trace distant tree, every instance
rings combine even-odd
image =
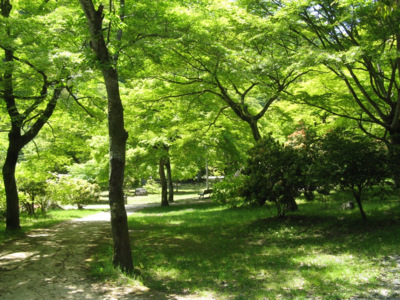
[[[21,200],[23,206],[30,215],[35,214],[35,207],[39,204],[44,204],[44,201],[38,201],[40,197],[44,197],[46,189],[46,181],[41,180],[37,180],[33,177],[22,177],[18,182],[18,189],[22,192],[28,196],[27,199]],[[44,212],[46,211],[46,207],[41,205],[41,211]]]
[[[93,184],[83,179],[78,178],[74,178],[69,175],[58,174],[54,174],[53,178],[47,181],[46,188],[46,196],[50,201],[58,203],[65,205],[77,205],[78,209],[82,209],[85,205],[97,202],[100,198],[100,189],[97,184]]]

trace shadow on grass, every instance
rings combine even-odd
[[[260,208],[225,209],[211,203],[197,203],[163,208],[148,208],[129,220],[133,238],[133,255],[145,285],[151,289],[179,294],[192,293],[210,293],[218,298],[225,297],[236,297],[237,299],[274,298],[278,296],[296,298],[322,297],[326,299],[339,299],[362,293],[378,287],[376,278],[381,270],[377,259],[396,252],[400,244],[399,220],[393,215],[370,219],[366,222],[360,220],[357,212],[343,213],[322,212],[317,204],[305,204],[309,207],[315,205],[306,215],[302,215],[302,204],[299,212],[282,219],[271,216],[272,211],[264,207]]]

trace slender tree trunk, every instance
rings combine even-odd
[[[166,161],[166,165],[167,175],[168,193],[168,200],[169,202],[173,202],[174,200],[174,189],[172,177],[171,166],[170,159],[168,156],[168,158]]]
[[[161,184],[162,191],[161,196],[161,206],[169,206],[168,197],[168,186],[165,174],[165,168],[166,162],[165,158],[161,158],[159,162],[159,173]]]
[[[391,132],[393,133],[390,133],[390,144],[387,145],[387,147],[391,156],[391,160],[393,164],[391,168],[393,175],[394,186],[396,189],[400,187],[400,176],[399,172],[400,152],[400,133],[395,132]]]
[[[111,214],[111,225],[114,248],[113,261],[114,265],[121,268],[121,270],[127,273],[133,272],[133,264],[130,244],[126,210],[124,204],[124,196],[123,189],[125,162],[125,154],[126,142],[128,135],[124,128],[124,119],[122,102],[120,97],[117,71],[114,66],[104,39],[102,30],[103,10],[104,6],[100,5],[98,10],[95,9],[91,0],[79,0],[86,17],[91,37],[91,46],[97,57],[98,62],[103,75],[106,87],[108,99],[108,114],[110,163],[109,184],[109,198]]]
[[[355,187],[351,190],[353,190],[353,194],[355,198],[359,208],[362,217],[365,221],[367,218],[365,212],[364,212],[361,200],[361,189],[356,189]]]
[[[114,265],[120,267],[124,272],[131,273],[133,270],[133,265],[126,211],[124,203],[124,195],[123,188],[124,178],[126,142],[128,135],[124,128],[123,108],[119,94],[118,77],[116,70],[112,68],[103,70],[103,75],[105,80],[108,97],[108,104],[109,144],[110,161],[109,186],[109,198],[111,213],[111,225],[114,244],[114,252],[113,261]]]

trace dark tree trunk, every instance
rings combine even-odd
[[[123,189],[125,162],[125,154],[126,142],[128,135],[124,128],[124,121],[123,108],[119,91],[118,74],[107,48],[102,31],[103,9],[102,4],[96,11],[91,0],[80,0],[80,3],[86,16],[91,37],[91,45],[97,57],[104,79],[106,87],[108,99],[108,113],[110,165],[109,182],[109,198],[111,214],[111,225],[114,248],[113,263],[115,267],[120,267],[122,271],[129,273],[133,272],[133,262],[130,244],[126,210],[124,204],[124,196]]]
[[[354,187],[352,190],[353,190],[353,194],[355,198],[359,208],[362,217],[365,221],[367,218],[365,212],[364,212],[361,200],[361,195],[362,191],[359,187],[358,189]]]
[[[261,135],[258,126],[258,119],[254,118],[249,118],[247,122],[249,125],[251,129],[253,136],[254,140],[257,142],[261,139]]]
[[[390,143],[388,143],[387,147],[389,152],[391,156],[391,160],[392,164],[390,167],[393,175],[394,186],[396,189],[400,187],[400,173],[399,175],[400,167],[400,133],[395,132],[391,132],[390,135]]]
[[[172,177],[171,166],[170,159],[169,157],[166,161],[167,178],[168,190],[168,200],[169,202],[173,202],[174,200],[174,189]]]
[[[9,139],[9,145],[5,162],[3,166],[3,178],[6,196],[6,202],[7,206],[6,215],[6,230],[20,230],[19,205],[19,200],[16,182],[15,175],[16,166],[18,159],[18,155],[22,147],[16,147],[13,141]]]
[[[159,173],[161,184],[162,191],[161,196],[161,206],[169,206],[168,197],[168,186],[165,174],[165,170],[166,160],[165,158],[161,158],[159,162]]]

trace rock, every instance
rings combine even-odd
[[[148,194],[147,190],[144,188],[139,188],[135,189],[135,195],[138,196],[147,196]]]
[[[355,205],[353,201],[351,201],[343,203],[341,207],[343,211],[344,210],[353,210],[355,207]]]

